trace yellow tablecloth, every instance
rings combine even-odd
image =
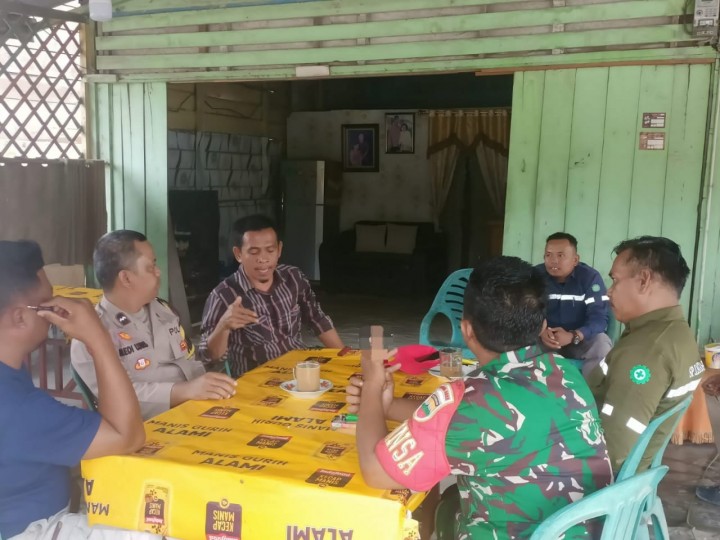
[[[95,306],[100,300],[103,294],[101,289],[86,288],[80,287],[58,286],[53,286],[53,292],[54,296],[58,296],[70,298],[84,298],[89,300]]]
[[[222,401],[191,401],[146,422],[147,445],[138,454],[83,461],[82,468],[90,523],[157,532],[184,539],[228,540],[235,539],[254,540],[277,539],[395,540],[405,538],[406,512],[417,507],[425,494],[368,488],[360,474],[354,434],[331,430],[332,416],[345,411],[344,390],[351,375],[360,371],[360,360],[357,352],[338,358],[336,350],[316,351],[293,351],[250,372],[238,380],[236,397]],[[292,379],[292,366],[310,357],[320,357],[323,378],[331,381],[335,387],[316,399],[297,399],[278,387],[281,382]],[[415,376],[396,373],[396,394],[422,401],[441,381],[429,375]]]

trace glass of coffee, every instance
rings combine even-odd
[[[439,350],[440,363],[440,375],[449,378],[457,378],[462,377],[462,353],[461,349],[452,347],[446,347]]]
[[[305,361],[297,364],[293,371],[297,386],[297,390],[301,392],[314,392],[320,390],[320,364],[316,361]]]

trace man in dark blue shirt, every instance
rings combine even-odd
[[[587,377],[596,365],[603,360],[612,347],[612,341],[606,333],[608,324],[609,311],[608,298],[605,285],[599,272],[593,268],[579,261],[576,238],[570,234],[558,231],[547,238],[543,264],[537,265],[536,270],[544,276],[547,286],[547,306],[546,310],[547,328],[541,334],[541,342],[546,350],[559,351],[564,357],[583,360],[583,374]]]
[[[134,451],[143,445],[145,434],[135,393],[109,336],[88,302],[52,297],[52,288],[43,269],[43,261],[39,246],[33,242],[0,241],[0,537],[10,539],[19,535],[21,539],[57,538],[62,528],[63,538],[86,539],[90,531],[86,517],[66,512],[70,497],[70,470],[81,460]],[[85,343],[93,356],[100,386],[98,413],[64,405],[34,386],[30,374],[23,366],[23,360],[46,339],[51,322],[68,335]]]

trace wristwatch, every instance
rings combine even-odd
[[[573,334],[572,343],[574,345],[580,345],[578,344],[582,341],[581,340],[579,333],[577,331],[573,331],[572,334]]]

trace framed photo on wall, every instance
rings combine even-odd
[[[343,164],[343,170],[347,172],[377,172],[379,169],[379,124],[343,124],[342,129],[341,149]]]
[[[414,154],[415,124],[415,113],[385,113],[385,120],[386,142],[386,153],[401,154]]]

